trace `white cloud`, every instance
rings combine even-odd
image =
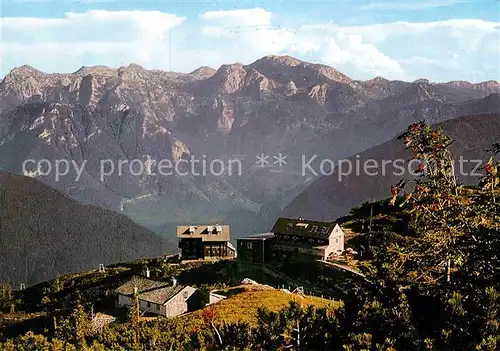
[[[221,11],[211,11],[203,13],[200,17],[201,18],[208,21],[216,21],[219,25],[228,27],[232,26],[234,27],[254,25],[263,25],[270,24],[272,15],[271,13],[263,9],[259,8],[253,9],[245,9]]]
[[[48,72],[72,72],[84,65],[98,65],[119,66],[135,62],[146,67],[188,72],[202,65],[208,65],[217,68],[222,64],[236,62],[249,63],[267,54],[287,54],[330,65],[356,79],[368,79],[379,74],[388,78],[407,79],[425,76],[432,80],[466,79],[474,81],[499,78],[498,63],[500,23],[474,19],[463,19],[429,22],[398,22],[357,26],[343,26],[331,23],[325,24],[299,25],[293,28],[280,26],[279,19],[265,9],[255,9],[205,12],[196,18],[186,19],[180,16],[156,11],[89,11],[81,13],[68,13],[62,18],[0,18],[0,28],[3,38],[1,49],[3,75],[15,66],[29,64]]]
[[[185,18],[174,15],[157,11],[114,11],[90,10],[83,13],[68,12],[63,18],[6,18],[0,19],[0,29],[2,33],[2,73],[11,68],[5,66],[12,62],[16,65],[25,63],[32,64],[41,62],[41,68],[49,71],[66,70],[72,71],[84,64],[113,64],[120,60],[147,63],[151,58],[152,53],[158,45],[164,45],[167,33],[173,28],[184,22]],[[101,59],[105,62],[96,62]],[[42,67],[48,65],[53,67]]]
[[[340,66],[351,66],[365,74],[374,75],[378,75],[393,79],[403,78],[404,74],[403,70],[397,61],[380,52],[373,44],[364,43],[361,35],[347,34],[340,32],[334,37],[328,38],[326,48],[322,57],[322,61],[335,67]]]
[[[379,2],[372,2],[368,4],[361,7],[362,10],[419,10],[451,6],[455,5],[461,2],[456,0],[440,1],[429,1],[431,0],[423,1],[424,0],[418,1],[395,1],[391,2],[387,1]]]
[[[450,20],[428,22],[409,22],[401,21],[389,23],[364,25],[365,26],[341,26],[334,24],[323,24],[307,25],[303,27],[309,31],[321,31],[325,33],[334,33],[340,30],[352,34],[358,34],[362,35],[364,39],[376,43],[385,41],[390,37],[399,37],[406,36],[411,38],[423,35],[436,34],[450,36],[461,40],[464,39],[481,37],[485,35],[494,33],[498,36],[500,28],[500,23],[487,21],[478,19],[452,19]],[[427,37],[429,44],[433,44],[433,38]]]

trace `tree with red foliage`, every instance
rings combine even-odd
[[[209,306],[202,310],[202,317],[204,321],[205,325],[207,325],[211,327],[217,336],[221,348],[223,348],[223,343],[222,338],[219,332],[214,323],[218,316],[217,310],[216,310],[215,306],[211,305],[209,305]]]
[[[429,283],[436,283],[443,279],[451,283],[453,267],[458,267],[463,261],[462,254],[458,247],[460,237],[464,235],[464,217],[471,214],[464,201],[462,185],[458,183],[454,170],[454,162],[448,148],[452,143],[451,139],[440,129],[433,129],[424,122],[420,122],[411,125],[408,129],[400,138],[404,139],[406,148],[412,152],[413,159],[419,161],[419,166],[415,174],[419,174],[414,190],[406,193],[400,188],[396,195],[391,187],[392,199],[390,204],[395,205],[402,193],[403,198],[399,206],[408,206],[408,211],[412,216],[416,236],[409,241],[409,245],[393,245],[389,248],[397,267],[402,268],[411,280]]]

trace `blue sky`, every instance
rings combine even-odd
[[[114,67],[137,63],[145,67],[188,72],[205,65],[217,68],[222,64],[237,62],[250,63],[263,56],[271,54],[289,54],[300,59],[327,64],[356,79],[368,79],[378,76],[394,79],[412,80],[423,77],[436,81],[463,80],[473,81],[500,80],[500,0],[370,1],[172,1],[109,1],[93,0],[71,1],[67,0],[41,1],[0,0],[1,77],[15,67],[26,63],[46,72],[73,72],[82,66],[103,65]]]

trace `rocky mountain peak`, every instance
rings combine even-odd
[[[131,64],[128,66],[124,67],[120,67],[117,71],[119,77],[123,79],[132,80],[135,78],[139,77],[148,72],[141,66],[135,64]]]
[[[480,85],[484,85],[498,87],[500,86],[500,81],[492,80],[488,80],[490,81],[481,82],[483,83],[477,83]]]
[[[207,78],[212,76],[218,71],[208,66],[202,66],[197,69],[189,73],[189,75],[205,77]]]
[[[350,78],[331,67],[321,64],[310,63],[302,61],[288,55],[278,56],[270,55],[262,58],[247,66],[254,68],[268,78],[281,82],[283,84],[287,84],[291,79],[300,86],[305,82],[320,84],[324,82],[332,81],[347,84],[354,84]]]
[[[140,65],[138,64],[132,63],[127,66],[128,69],[133,70],[143,71],[146,69]]]
[[[312,67],[315,72],[315,74],[319,76],[321,78],[341,83],[346,84],[352,84],[353,82],[349,77],[345,75],[333,68],[329,66],[321,64],[312,64]]]
[[[46,74],[28,65],[22,65],[24,66],[17,67],[13,69],[6,75],[2,81],[3,85],[10,82],[12,83],[19,82],[21,83],[28,80],[33,83],[41,77]]]
[[[117,71],[107,66],[101,65],[98,65],[94,66],[83,66],[75,72],[73,74],[85,76],[90,74],[94,74],[115,72]]]
[[[448,85],[458,87],[471,87],[473,84],[469,82],[465,81],[451,81],[445,84]]]
[[[427,79],[422,78],[418,79],[412,82],[415,84],[418,84],[422,85],[422,84],[426,85],[431,83],[430,82],[428,79]]]
[[[389,82],[390,81],[382,77],[378,76],[374,78],[366,81],[364,82],[366,86],[371,86],[380,84],[384,84]]]
[[[44,73],[38,70],[31,66],[27,65],[21,65],[23,66],[16,67],[10,71],[11,72],[7,75],[21,75],[28,76],[39,75],[43,75]]]
[[[247,73],[241,63],[237,63],[233,64],[227,65],[222,65],[210,79],[213,82],[218,85],[221,90],[226,93],[232,93],[241,88]]]
[[[290,67],[297,66],[303,63],[304,62],[300,60],[288,55],[268,55],[254,62],[254,64],[261,63],[259,64],[264,64],[266,63],[272,65],[286,66]]]
[[[259,91],[266,90],[270,89],[270,83],[268,79],[266,77],[256,70],[252,68],[248,68],[246,72],[247,73],[245,77],[245,82],[244,82],[246,86],[256,86]]]
[[[500,92],[500,83],[499,81],[489,80],[491,81],[487,81],[480,83],[474,84],[474,87],[488,92],[489,93],[496,93]]]
[[[436,84],[415,84],[399,81],[390,81],[377,77],[372,81],[381,83],[368,87],[364,82],[355,81],[328,66],[300,61],[288,56],[267,56],[250,65],[234,64],[223,65],[217,71],[204,66],[189,74],[145,69],[134,64],[116,69],[102,66],[84,67],[76,74],[40,74],[28,67],[18,68],[18,73],[29,71],[29,76],[13,74],[14,79],[0,87],[0,162],[5,169],[18,172],[21,161],[28,158],[56,160],[61,158],[78,161],[84,158],[95,164],[101,160],[110,158],[115,161],[140,158],[179,160],[185,155],[207,155],[208,159],[228,159],[235,155],[258,155],[262,153],[297,155],[304,153],[339,159],[385,141],[415,121],[423,119],[437,121],[452,118],[463,111],[478,111],[474,104],[456,105],[469,100],[483,99],[489,91],[477,84],[462,88]],[[248,223],[263,225],[261,231],[269,226],[261,220],[260,206],[283,207],[305,184],[304,177],[294,172],[300,160],[289,158],[291,172],[270,175],[253,169],[239,177],[218,178],[192,177],[138,177],[126,171],[122,176],[110,175],[103,185],[95,168],[88,168],[78,183],[71,176],[61,183],[46,177],[47,183],[86,203],[94,203],[124,212],[153,229],[169,232],[173,222],[212,219],[226,220],[241,231],[249,230]],[[482,102],[480,111],[496,111],[498,104],[493,97]],[[193,194],[199,194],[203,202],[193,200]],[[180,189],[173,197],[169,189]],[[249,219],[240,220],[240,212]],[[60,103],[58,107],[51,108],[52,103]],[[496,86],[494,81],[485,85]]]

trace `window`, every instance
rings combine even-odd
[[[160,305],[158,304],[156,304],[156,309],[159,310],[160,310]]]
[[[189,295],[188,291],[184,291],[183,294],[183,298],[186,299],[187,299]]]
[[[249,249],[253,249],[253,243],[249,242],[247,244],[247,248]]]
[[[337,245],[339,243],[339,239],[337,237],[336,241]]]
[[[150,302],[147,302],[147,307],[150,308],[151,306]]]

